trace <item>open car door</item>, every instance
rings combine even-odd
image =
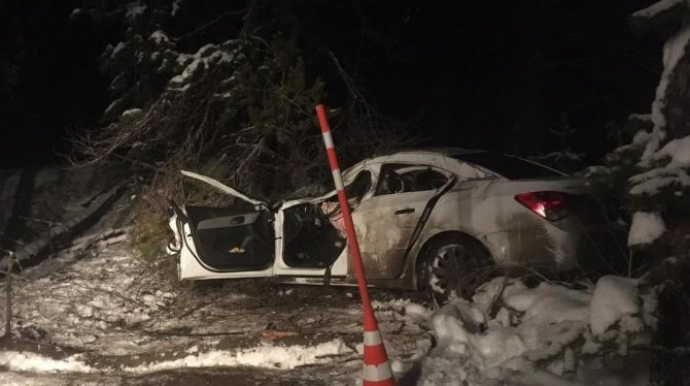
[[[181,208],[172,202],[170,225],[175,235],[175,242],[168,247],[170,252],[179,254],[178,270],[180,279],[208,279],[268,277],[273,275],[274,248],[275,240],[272,215],[266,203],[252,199],[233,189],[211,178],[192,172],[182,171],[183,175],[202,181],[224,192],[239,198],[251,205],[219,208],[192,206]]]

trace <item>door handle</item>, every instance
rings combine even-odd
[[[403,209],[397,210],[393,213],[395,213],[395,215],[409,214],[415,212],[415,209],[413,208],[405,208]]]

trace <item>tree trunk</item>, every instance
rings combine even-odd
[[[11,327],[13,311],[12,306],[12,271],[14,264],[14,253],[10,251],[9,263],[7,267],[6,280],[6,310],[5,331],[4,340],[7,341],[11,340]]]

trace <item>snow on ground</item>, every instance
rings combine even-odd
[[[6,351],[0,352],[0,365],[12,371],[47,373],[59,373],[76,372],[81,373],[121,371],[131,373],[145,373],[170,369],[229,366],[240,366],[261,367],[279,369],[292,369],[298,366],[310,365],[328,362],[328,357],[352,352],[341,340],[337,339],[314,346],[279,346],[269,343],[265,343],[257,347],[233,351],[229,350],[212,350],[200,353],[193,353],[178,359],[164,360],[141,364],[134,366],[121,366],[117,368],[96,368],[85,363],[86,359],[81,353],[61,359],[54,359],[39,354],[28,352]]]
[[[138,260],[128,255],[125,244],[80,255],[65,253],[24,271],[14,282],[14,334],[17,343],[0,351],[0,368],[11,371],[0,378],[0,384],[33,385],[31,379],[41,380],[50,379],[56,385],[73,383],[65,379],[105,376],[113,385],[130,384],[122,380],[177,369],[203,372],[207,369],[257,369],[241,371],[245,378],[259,377],[266,371],[283,371],[302,380],[311,377],[303,368],[330,375],[328,384],[354,385],[361,372],[362,315],[357,293],[350,288],[325,290],[320,287],[281,286],[258,280],[209,282],[180,285],[164,278],[165,268]],[[381,330],[385,334],[391,359],[403,361],[419,358],[430,349],[431,341],[428,329],[418,323],[430,311],[409,300],[397,298],[378,302]],[[0,305],[5,303],[4,284],[0,284]],[[5,310],[0,306],[0,319],[4,319]],[[312,380],[303,384],[324,384]],[[377,293],[390,299],[388,292]]]
[[[641,293],[635,280],[605,275],[598,281],[595,288],[573,289],[545,282],[534,288],[527,288],[522,282],[498,278],[483,286],[471,302],[456,299],[428,317],[439,344],[421,360],[422,377],[417,384],[423,386],[457,385],[579,385],[586,384],[609,385],[648,385],[648,360],[637,354],[626,355],[631,346],[649,343],[656,322],[654,296]]]
[[[292,369],[299,366],[328,362],[328,357],[352,352],[340,339],[330,341],[313,346],[276,346],[272,344],[265,344],[261,346],[236,352],[215,350],[208,352],[189,355],[180,359],[141,365],[133,367],[124,367],[123,370],[129,372],[147,372],[178,368],[193,367],[242,366],[262,367],[284,369]]]
[[[61,359],[53,359],[42,355],[29,352],[3,351],[0,354],[0,366],[12,371],[48,373],[73,372],[89,373],[95,371],[92,367],[85,364],[80,355],[76,355]]]

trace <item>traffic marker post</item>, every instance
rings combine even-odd
[[[356,234],[347,198],[327,117],[326,110],[323,104],[316,105],[316,111],[336,189],[339,203],[345,225],[349,251],[352,258],[363,308],[364,318],[364,363],[363,386],[395,386],[396,384],[378,325],[368,293],[366,278]]]

